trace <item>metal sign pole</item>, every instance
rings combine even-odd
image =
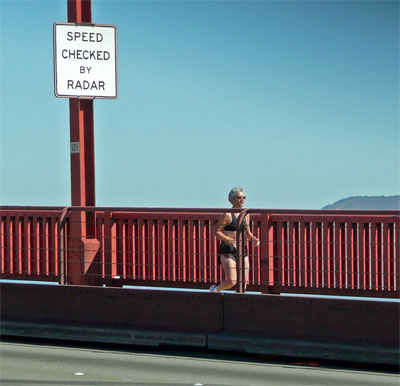
[[[94,124],[93,99],[69,98],[70,112],[71,169],[71,206],[95,206],[95,170],[94,147]],[[84,277],[97,252],[99,244],[95,239],[96,235],[95,228],[95,212],[86,212],[72,211],[71,216],[71,233],[68,264],[68,284],[85,284]],[[68,23],[92,23],[91,0],[67,0],[68,10]]]

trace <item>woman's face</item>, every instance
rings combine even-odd
[[[234,198],[233,199],[233,206],[236,208],[240,208],[244,207],[246,197],[244,192],[238,192]]]

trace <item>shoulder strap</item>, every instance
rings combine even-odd
[[[234,213],[231,213],[232,220],[232,224],[236,227],[237,227],[238,219],[239,218],[235,216]]]

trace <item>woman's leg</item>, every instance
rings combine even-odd
[[[246,256],[244,261],[245,263],[245,291],[246,289],[247,284],[248,286],[249,280],[249,258],[250,257]]]
[[[217,288],[217,292],[220,292],[225,289],[229,289],[236,285],[236,276],[237,278],[236,269],[236,263],[235,259],[232,258],[225,255],[221,255],[221,262],[223,269],[225,277],[224,279],[221,283]]]

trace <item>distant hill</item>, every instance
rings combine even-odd
[[[400,209],[400,195],[393,196],[356,196],[343,199],[338,201],[333,204],[325,206],[321,209],[341,209],[348,210],[346,209],[371,210],[385,210],[383,209],[392,210]]]

